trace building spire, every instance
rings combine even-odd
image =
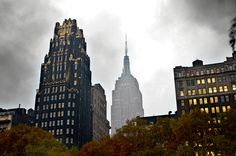
[[[127,34],[125,34],[125,55],[126,57],[128,52],[127,43]]]
[[[123,65],[123,71],[122,76],[125,76],[130,75],[130,69],[129,56],[127,55],[128,51],[127,42],[127,36],[125,33],[125,53]]]

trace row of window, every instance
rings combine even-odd
[[[196,105],[201,104],[199,105],[203,104],[207,104],[211,103],[209,104],[219,103],[219,100],[217,96],[213,97],[210,97],[206,98],[208,97],[203,98],[195,99],[197,98],[191,99],[188,100],[188,104],[191,106],[192,105]],[[227,95],[223,96],[220,96],[220,101],[223,102],[229,102],[229,96]],[[181,100],[181,106],[184,106],[184,100]],[[234,95],[234,100],[236,100],[236,95]]]
[[[61,126],[63,126],[63,120],[55,120],[57,121],[53,120],[55,121],[50,121],[46,122],[48,121],[44,122],[41,122],[41,127],[43,128],[46,127],[44,128],[48,127]],[[73,119],[67,119],[66,121],[66,125],[72,125],[73,126],[75,122],[74,121]],[[38,123],[36,123],[36,127],[39,127]]]
[[[64,108],[65,106],[64,102],[60,103],[48,104],[42,106],[42,110],[47,110],[51,109],[51,110],[59,108],[60,110],[60,108]],[[75,102],[71,102],[69,101],[66,103],[67,105],[66,104],[67,108],[71,108],[69,107],[75,108]],[[38,111],[40,110],[40,106],[38,105],[36,108],[37,112]]]
[[[43,113],[42,114],[42,119],[52,118],[59,117],[64,117],[64,111],[56,111],[58,112]],[[68,110],[66,112],[66,116],[70,117],[70,116],[74,117],[75,116],[75,112],[73,109],[72,111]],[[40,115],[38,114],[36,114],[36,119],[37,121],[40,117]]]
[[[209,108],[208,107],[202,108],[200,108],[200,111],[203,112],[207,113],[208,115],[211,111],[211,114],[213,114],[217,113],[230,111],[231,107],[229,105],[227,106],[221,106],[223,107],[217,106],[213,106]],[[185,110],[183,108],[182,110],[182,114],[185,114]],[[219,120],[218,123],[220,122]]]
[[[57,95],[58,94],[54,95],[51,95],[51,99],[50,96],[43,96],[43,102],[47,102],[51,100],[52,101],[60,100],[63,99],[61,100],[65,99],[65,94],[61,94]],[[68,93],[68,99],[72,99],[71,98],[75,99],[76,98],[76,94],[74,94]],[[41,99],[39,96],[37,99],[37,102],[40,102],[41,100]]]
[[[185,72],[185,71],[180,72],[176,73],[177,78],[178,77],[182,77],[187,76],[187,77],[194,76],[198,76],[208,74],[206,75],[211,74],[220,73],[222,72],[236,70],[236,65],[225,65],[225,67],[208,69],[204,70],[203,69],[201,70],[193,70]]]
[[[218,88],[216,87],[210,87],[206,89],[207,88],[192,89],[191,91],[190,88],[187,92],[188,94],[186,95],[190,96],[199,95],[210,93],[209,94],[220,92],[220,93],[224,92],[228,92],[228,86],[224,85],[226,86],[219,86]],[[184,91],[182,90],[179,91],[179,96],[184,96]],[[232,90],[235,91],[236,91],[236,86],[234,83],[232,86]]]

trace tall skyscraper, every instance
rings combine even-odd
[[[109,122],[107,119],[107,103],[106,98],[105,91],[101,85],[100,84],[96,84],[92,86],[91,91],[91,99],[93,114],[93,140],[97,140],[96,141],[100,140],[105,137],[109,136],[109,128],[110,130]]]
[[[35,125],[44,129],[51,133],[61,142],[69,147],[74,146],[82,147],[81,146],[92,139],[92,119],[91,96],[91,82],[90,59],[86,52],[86,44],[82,29],[77,28],[76,20],[66,19],[61,26],[57,21],[55,26],[53,39],[51,39],[50,44],[49,53],[45,56],[44,61],[41,66],[41,74],[39,88],[36,95],[35,110]]]
[[[217,117],[219,113],[223,113],[230,110],[232,108],[236,108],[236,51],[234,51],[232,57],[227,57],[226,61],[218,63],[203,65],[203,61],[199,60],[194,61],[192,67],[186,67],[178,66],[174,68],[175,88],[176,92],[177,108],[177,114],[180,115],[189,112],[194,109],[198,109],[203,112],[211,114],[213,118],[214,122],[219,123],[221,122]]]
[[[116,129],[120,128],[124,125],[125,125],[126,121],[136,117],[138,116],[142,117],[144,114],[144,112],[142,104],[142,95],[139,89],[139,85],[138,82],[135,77],[131,74],[130,69],[129,56],[127,55],[128,51],[127,44],[127,40],[126,38],[125,45],[125,54],[124,58],[123,71],[121,75],[116,82],[115,87],[115,88],[112,92],[112,96],[111,117],[111,134],[115,134],[116,130]]]

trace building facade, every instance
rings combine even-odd
[[[105,91],[101,85],[100,84],[96,84],[92,86],[91,91],[91,98],[93,114],[93,140],[99,141],[100,140],[104,137],[110,136],[109,135],[109,128],[110,130],[109,122],[107,119],[107,103],[106,98]]]
[[[27,110],[24,108],[22,108],[18,107],[20,108],[6,109],[1,109],[0,107],[0,132],[1,132],[7,129],[7,130],[11,129],[12,126],[17,126],[15,125],[22,124],[33,125],[33,118],[35,117],[31,115],[35,112],[31,109],[29,109],[27,113]]]
[[[77,26],[76,20],[66,19],[61,26],[57,21],[55,26],[53,38],[50,41],[50,46],[48,54],[45,55],[44,61],[41,66],[41,72],[39,88],[36,95],[35,108],[35,126],[40,127],[48,131],[68,147],[76,146],[80,147],[85,143],[92,139],[92,119],[91,96],[91,82],[90,59],[86,52],[86,44],[82,29]]]
[[[217,114],[228,111],[233,107],[235,108],[236,104],[236,52],[234,52],[232,57],[227,57],[226,61],[218,63],[204,65],[203,61],[199,60],[193,61],[193,66],[187,67],[178,66],[174,68],[174,74],[176,94],[177,104],[177,114],[180,115],[189,112],[193,109],[200,109],[200,111],[211,114],[215,122],[221,122],[217,118]]]
[[[135,77],[131,74],[130,69],[129,57],[127,54],[128,51],[127,46],[127,41],[126,39],[125,46],[125,51],[124,62],[123,71],[121,77],[116,81],[115,88],[112,92],[112,96],[111,117],[111,134],[115,134],[116,130],[120,128],[124,125],[125,125],[126,121],[136,117],[139,116],[141,117],[144,116],[144,112],[142,104],[142,95],[139,89],[139,85],[138,82]]]

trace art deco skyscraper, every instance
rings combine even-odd
[[[144,115],[144,111],[142,105],[142,95],[139,89],[139,85],[138,82],[135,77],[131,74],[130,69],[129,56],[127,55],[128,51],[127,46],[127,40],[126,38],[125,45],[125,53],[123,65],[123,71],[121,77],[116,81],[115,88],[112,92],[112,96],[111,117],[111,134],[114,134],[116,131],[116,129],[120,128],[125,124],[127,120],[129,120],[138,116],[142,117]]]
[[[90,59],[86,52],[86,44],[82,29],[78,29],[76,21],[70,19],[64,21],[62,25],[57,22],[55,26],[53,39],[51,39],[50,44],[49,53],[45,56],[44,61],[41,66],[41,74],[39,88],[36,95],[35,110],[35,125],[44,129],[51,133],[60,141],[69,147],[74,146],[80,147],[85,143],[92,139],[91,94],[90,95],[91,87],[91,82]]]

